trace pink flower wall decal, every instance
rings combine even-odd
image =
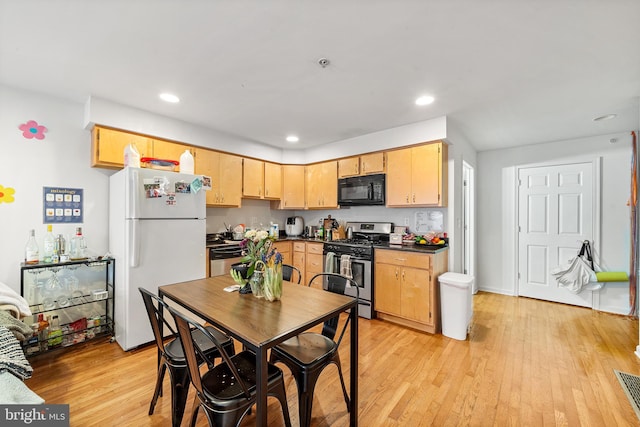
[[[0,203],[10,203],[14,202],[14,198],[13,196],[15,192],[14,188],[4,187],[0,184]]]
[[[23,133],[23,136],[28,139],[37,138],[35,139],[41,140],[45,138],[44,132],[47,132],[47,127],[40,125],[34,120],[30,120],[25,123],[20,125],[19,128]]]

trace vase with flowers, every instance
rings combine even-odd
[[[248,266],[246,276],[249,279],[247,285],[241,289],[242,294],[252,292],[255,296],[260,297],[265,296],[270,302],[279,299],[282,293],[282,256],[272,247],[275,240],[266,230],[249,230],[245,234],[240,246],[243,251],[243,256],[240,261]]]

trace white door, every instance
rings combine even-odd
[[[576,295],[559,286],[550,271],[559,265],[563,265],[577,254],[583,240],[593,240],[594,204],[593,163],[576,163],[519,169],[518,295],[580,306],[592,307],[592,291],[584,291]]]

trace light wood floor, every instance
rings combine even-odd
[[[469,341],[458,341],[439,335],[428,335],[379,321],[360,320],[359,423],[362,427],[379,426],[636,426],[640,423],[614,374],[613,369],[640,375],[640,360],[633,354],[639,339],[638,320],[565,305],[479,292],[474,298],[474,317]],[[100,340],[30,359],[35,372],[27,384],[48,402],[70,404],[71,426],[170,426],[170,396],[168,376],[165,380],[164,397],[160,397],[154,416],[146,415],[156,376],[156,347],[149,347],[126,353],[115,343]],[[316,389],[312,422],[314,426],[347,426],[348,418],[335,369],[332,365],[322,374]],[[298,426],[296,384],[284,367],[292,425]],[[283,425],[279,404],[270,398],[269,421],[274,427]],[[348,337],[344,338],[342,358],[347,384],[349,376]],[[248,416],[242,426],[254,425],[253,418]],[[206,425],[206,418],[200,413],[198,426]],[[193,394],[191,390],[187,410],[191,408]],[[182,424],[188,425],[188,414]]]

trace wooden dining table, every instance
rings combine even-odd
[[[270,348],[319,324],[343,312],[350,310],[350,426],[357,427],[358,413],[358,329],[357,302],[355,298],[285,281],[283,285],[283,294],[279,301],[270,302],[263,298],[257,298],[250,294],[241,294],[237,292],[228,292],[223,289],[234,284],[230,276],[219,276],[161,286],[159,288],[159,297],[171,300],[237,340],[255,353],[257,373],[256,425],[267,426],[267,355]]]

